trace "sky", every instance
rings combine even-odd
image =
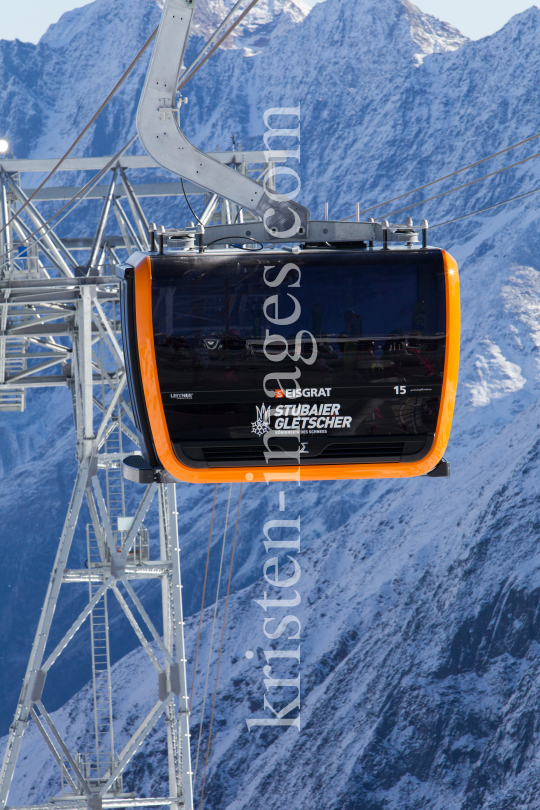
[[[471,39],[477,39],[491,34],[498,30],[515,14],[523,11],[535,3],[530,0],[418,0],[417,5],[424,11],[452,24]],[[10,0],[0,0],[0,39],[18,39],[28,42],[37,42],[51,23],[57,22],[63,12],[86,4],[89,0]],[[306,0],[311,5],[325,0]]]

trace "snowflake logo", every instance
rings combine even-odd
[[[252,432],[261,437],[270,430],[270,408],[262,404],[260,408],[256,407],[257,413],[257,420],[252,423]]]

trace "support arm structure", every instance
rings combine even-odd
[[[250,210],[262,218],[268,237],[266,241],[283,240],[296,236],[308,236],[310,215],[307,209],[270,189],[266,188],[240,172],[220,163],[191,144],[180,128],[176,105],[177,85],[197,0],[167,0],[162,17],[137,114],[137,127],[140,140],[149,155],[165,168],[216,194],[232,201],[241,207]]]

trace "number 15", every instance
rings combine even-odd
[[[394,386],[395,393],[401,395],[407,394],[406,393],[406,386],[402,385],[400,386]]]

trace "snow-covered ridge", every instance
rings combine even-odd
[[[302,22],[312,9],[304,0],[260,0],[257,4],[235,30],[231,36],[232,46],[236,48],[251,44],[259,47],[266,44],[277,36],[283,36],[295,25]],[[204,34],[209,35],[208,22],[211,17],[216,0],[202,0],[197,8],[192,31],[194,35]],[[234,4],[233,0],[217,0],[220,6],[224,6],[224,10],[228,11]],[[220,22],[224,16],[220,8],[218,18]],[[215,26],[210,29],[214,31]]]
[[[456,50],[464,44],[469,41],[460,31],[451,25],[442,21],[431,15],[423,13],[418,7],[408,1],[404,0],[403,5],[407,9],[410,20],[412,39],[419,45],[421,53],[418,57],[431,53],[438,53]]]
[[[285,34],[293,25],[303,20],[311,10],[310,6],[302,0],[260,0],[248,16],[243,20],[224,44],[223,48],[235,48],[242,47],[236,40],[249,39],[254,32],[258,36],[277,36]],[[109,18],[106,8],[109,4],[103,1],[97,2],[65,12],[57,23],[51,25],[39,42],[55,48],[63,48],[88,33],[88,29],[96,24],[102,29],[108,24]],[[192,36],[208,38],[222,21],[233,6],[236,0],[200,0],[196,8],[192,29]],[[158,11],[162,11],[164,0],[146,0],[146,5],[155,5]],[[134,22],[139,8],[135,5],[125,9]]]

